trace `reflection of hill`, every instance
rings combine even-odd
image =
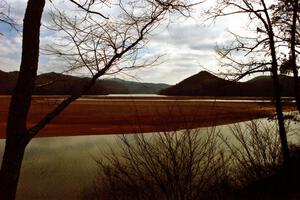
[[[273,96],[273,84],[271,76],[260,76],[250,80],[246,82],[235,82],[222,79],[211,74],[205,71],[203,71],[186,79],[182,81],[175,85],[161,91],[160,94],[166,95],[183,96]],[[294,96],[293,78],[288,76],[280,76],[280,79],[282,91],[282,96]]]
[[[89,82],[89,78],[84,78],[73,76],[68,75],[64,75],[51,72],[53,73],[42,74],[37,77],[36,83],[37,87],[34,92],[34,94],[47,95],[57,95],[74,94],[77,92],[81,91],[84,86]],[[165,84],[142,83],[122,80],[120,79],[106,79],[97,81],[96,83],[86,94],[100,95],[105,94],[153,94],[157,93],[161,90],[170,86]],[[15,86],[18,74],[18,72],[6,72],[0,71],[0,94],[11,94]]]

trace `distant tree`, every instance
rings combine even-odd
[[[69,0],[85,12],[85,20],[82,25],[86,25],[87,31],[78,29],[77,22],[65,17],[59,14],[56,22],[62,23],[60,29],[69,35],[68,39],[71,39],[77,50],[78,59],[73,62],[75,68],[81,65],[89,68],[92,72],[92,77],[87,85],[80,91],[66,98],[55,108],[32,127],[27,127],[27,120],[31,102],[32,92],[35,86],[35,81],[37,76],[41,18],[46,0],[28,0],[27,6],[24,19],[23,30],[22,57],[19,74],[15,90],[12,96],[9,110],[6,133],[6,142],[0,174],[0,199],[15,199],[16,191],[25,149],[27,145],[38,133],[70,104],[90,89],[99,77],[107,73],[114,66],[120,66],[123,62],[122,58],[126,57],[134,60],[137,54],[135,53],[146,39],[150,32],[155,29],[164,18],[165,15],[177,12],[182,14],[189,13],[190,6],[187,1],[175,0],[144,0],[127,2],[126,6],[119,2],[121,10],[124,14],[116,21],[109,19],[104,15],[93,10],[92,6],[96,4],[102,4],[107,2],[101,0],[97,1],[91,0],[81,4],[76,1]],[[93,47],[94,51],[84,52],[82,46],[77,39],[80,39],[83,45],[91,44],[100,47]],[[95,32],[89,32],[94,28],[96,28]],[[71,27],[71,31],[66,30]],[[71,24],[64,24],[72,22]]]
[[[282,150],[285,163],[285,166],[290,167],[290,158],[283,113],[282,107],[280,82],[278,73],[279,73],[279,54],[278,50],[280,44],[275,31],[275,26],[272,20],[272,8],[278,6],[277,2],[273,2],[264,0],[255,0],[251,1],[245,0],[217,0],[215,5],[208,14],[214,18],[222,17],[230,15],[240,15],[247,16],[249,21],[247,25],[250,28],[242,35],[232,33],[235,38],[234,42],[229,46],[219,50],[219,54],[224,62],[223,66],[229,67],[235,71],[230,73],[240,79],[250,74],[261,72],[270,72],[272,76],[274,92],[273,96],[275,103],[277,120],[278,122]]]

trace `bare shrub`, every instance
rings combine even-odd
[[[120,137],[119,144],[122,149],[118,152],[113,150],[102,159],[97,161],[99,168],[99,175],[94,185],[93,190],[90,194],[85,193],[86,197],[97,199],[163,199],[174,200],[178,199],[183,200],[198,199],[210,196],[213,197],[212,192],[220,189],[217,185],[221,184],[226,174],[224,165],[227,165],[227,161],[223,155],[219,148],[220,144],[217,139],[217,131],[213,128],[205,132],[198,130],[185,130],[181,132],[165,132],[153,134],[139,134],[132,136],[124,136]]]
[[[231,134],[232,132],[231,138],[226,137],[220,133],[219,136],[223,142],[224,146],[227,150],[227,151],[231,156],[231,162],[230,173],[232,176],[233,180],[237,186],[241,186],[246,185],[253,181],[260,180],[270,176],[276,172],[281,168],[283,160],[282,155],[280,140],[278,133],[277,123],[266,123],[263,121],[258,120],[254,120],[246,123],[241,123],[230,126]]]
[[[119,138],[119,142],[116,148],[103,155],[101,160],[96,160],[100,171],[93,185],[83,192],[85,199],[102,199],[106,200],[149,199],[185,200],[202,199],[231,199],[237,197],[239,189],[246,188],[254,181],[260,181],[275,174],[281,170],[283,162],[280,140],[276,123],[262,120],[256,120],[249,122],[236,124],[229,127],[229,132],[224,131],[220,132],[215,128],[209,128],[206,132],[199,129],[184,130],[180,132],[163,132],[152,134],[140,134],[129,136],[124,135]],[[287,131],[290,126],[287,124]]]

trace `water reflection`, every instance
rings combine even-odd
[[[34,139],[27,147],[23,163],[20,181],[18,191],[17,199],[75,199],[81,188],[89,184],[95,175],[96,171],[95,164],[93,158],[95,156],[101,151],[107,149],[109,145],[113,147],[117,136],[115,135],[108,135],[104,136],[87,136],[65,137],[41,138]],[[4,144],[4,140],[0,140],[1,158],[2,159]]]

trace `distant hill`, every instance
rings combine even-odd
[[[61,95],[74,94],[77,92],[81,91],[83,87],[87,84],[90,79],[86,78],[73,76],[60,74],[52,72],[52,73],[41,74],[37,77],[36,84],[36,89],[34,90],[34,94],[43,95]],[[161,90],[171,86],[166,84],[140,83],[139,82],[127,81],[119,79],[105,79],[103,80],[98,80],[95,84],[86,94],[91,95],[119,94],[156,94]],[[18,75],[18,72],[6,72],[0,71],[0,94],[5,95],[11,94],[15,86]]]
[[[18,72],[11,72],[5,73],[7,72],[0,71],[0,94],[11,94],[15,86],[16,81],[18,76]]]
[[[156,94],[163,89],[170,87],[171,86],[167,84],[155,83],[143,83],[131,81],[127,81],[120,79],[114,78],[116,79],[109,79],[102,81],[107,83],[103,83],[104,87],[109,88],[105,86],[107,85],[108,87],[113,81],[116,85],[118,83],[119,85],[124,87],[128,89],[128,93],[131,94],[142,94],[140,93],[147,94]]]
[[[177,84],[166,89],[161,90],[160,94],[166,95],[179,96],[273,96],[273,91],[272,78],[269,76],[260,76],[250,80],[246,82],[237,82],[225,80],[205,71],[202,71],[186,79],[185,79]],[[282,90],[282,96],[294,96],[293,77],[285,76],[280,76],[280,82]]]
[[[51,72],[53,73],[42,74],[37,77],[36,84],[37,86],[35,90],[34,89],[34,94],[45,95],[58,95],[75,94],[78,92],[82,91],[83,87],[88,83],[90,79],[88,78],[82,78],[74,76],[58,74],[59,73],[55,73]],[[103,95],[108,93],[107,92],[103,86],[98,82],[96,82],[92,87],[86,94],[90,95],[95,94]]]

